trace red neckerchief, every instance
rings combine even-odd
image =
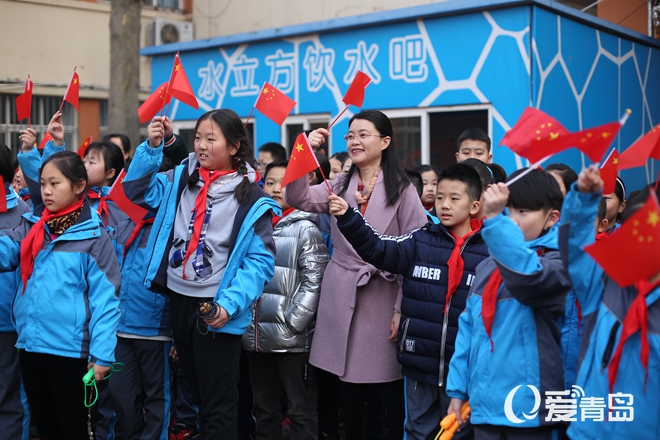
[[[272,219],[272,223],[273,229],[279,221],[287,216],[295,210],[294,206],[287,209],[288,210],[283,211],[282,216],[273,215]]]
[[[448,260],[448,288],[446,296],[444,314],[446,314],[449,308],[451,298],[457,289],[463,274],[464,266],[464,261],[461,254],[461,249],[467,239],[480,230],[481,222],[475,219],[470,219],[471,231],[462,237],[456,237],[454,233],[450,231],[450,232],[455,239],[455,244],[449,259]]]
[[[154,223],[155,217],[151,217],[149,218],[140,220],[134,227],[131,233],[124,246],[123,253],[123,257],[125,257],[127,250],[133,241],[137,236],[144,225]]]
[[[183,278],[185,279],[185,269],[187,260],[192,253],[196,251],[199,242],[206,206],[207,195],[210,184],[219,178],[219,177],[233,173],[237,171],[237,169],[225,170],[209,170],[200,166],[198,170],[200,178],[203,182],[203,186],[200,190],[196,198],[194,207],[192,211],[195,216],[193,226],[193,231],[190,242],[183,260],[182,271]]]
[[[608,237],[610,235],[605,231],[598,233],[595,236],[595,240],[598,241],[599,241]]]
[[[8,188],[6,188],[4,183],[4,179],[0,175],[0,187],[2,190],[2,194],[0,194],[0,212],[2,213],[7,212],[7,203],[6,199],[7,193]]]
[[[637,296],[631,305],[623,321],[623,328],[620,336],[620,340],[615,353],[613,356],[609,367],[608,376],[611,394],[614,387],[623,350],[624,345],[628,338],[639,330],[641,333],[641,344],[640,359],[646,371],[644,383],[645,387],[648,376],[648,364],[650,353],[650,349],[648,337],[648,314],[646,300],[646,296],[660,284],[660,280],[652,285],[645,279],[634,284],[638,292]]]
[[[486,332],[490,340],[491,348],[491,352],[493,349],[492,330],[496,308],[498,293],[503,281],[499,267],[496,267],[494,271],[491,274],[482,294],[482,318]],[[540,256],[542,255],[547,251],[544,249],[539,249],[535,252]]]
[[[372,193],[381,169],[379,168],[374,175],[370,181],[368,185],[365,186],[361,179],[359,178],[357,190],[355,193],[355,197],[358,204],[360,208],[360,212],[363,216],[367,208],[370,197]]]
[[[34,263],[43,244],[44,236],[44,225],[51,219],[69,214],[79,209],[83,206],[84,198],[81,198],[78,202],[56,213],[52,213],[44,208],[41,218],[32,227],[21,243],[20,257],[21,265],[21,276],[23,283],[22,295],[25,291],[27,283],[33,271]]]
[[[104,226],[107,226],[109,216],[109,212],[107,206],[106,197],[96,192],[90,188],[87,192],[87,197],[91,200],[99,200],[96,210],[100,218],[103,219]]]
[[[435,202],[432,202],[432,203],[425,205],[424,204],[424,209],[428,212],[430,213],[435,206]]]

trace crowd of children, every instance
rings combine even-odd
[[[456,162],[439,170],[427,164],[406,171],[394,153],[393,125],[381,111],[365,110],[349,119],[345,151],[328,158],[317,152],[321,168],[282,187],[288,164],[283,146],[267,142],[255,153],[239,115],[228,109],[205,112],[196,123],[193,153],[188,153],[167,117],[155,116],[131,160],[127,136],[113,134],[88,146],[81,156],[66,149],[60,112],[54,114],[47,128],[52,138],[42,151],[34,148],[38,136],[32,128],[21,132],[22,149],[16,159],[1,145],[0,168],[6,202],[0,206],[0,367],[0,431],[6,439],[214,439],[339,439],[340,422],[345,439],[436,439],[445,415],[457,422],[439,438],[490,440],[549,439],[657,438],[660,434],[658,382],[660,272],[631,286],[620,287],[583,249],[611,235],[658,190],[650,185],[628,199],[624,183],[618,177],[613,194],[602,194],[603,183],[594,165],[578,173],[562,164],[507,174],[493,162],[489,136],[480,128],[467,129],[457,140]],[[309,145],[320,153],[329,132],[321,128],[308,133]],[[82,378],[90,370],[97,395],[83,395]],[[119,184],[132,208],[112,198]]]

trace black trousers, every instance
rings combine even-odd
[[[17,332],[0,332],[0,433],[2,438],[21,439],[27,435],[29,424],[29,415],[26,399],[21,389],[22,385],[20,370],[19,355],[15,347],[17,336]]]
[[[378,422],[381,407],[385,413],[385,423],[387,430],[387,438],[393,440],[403,439],[404,433],[405,411],[404,384],[403,379],[392,382],[361,384],[342,382],[345,402],[344,407],[345,431],[347,440],[358,440],[370,438],[381,438],[381,434],[373,431]]]
[[[280,402],[285,392],[288,400],[287,412],[293,424],[293,429],[290,435],[291,440],[315,440],[318,436],[317,411],[317,395],[316,384],[312,369],[308,363],[309,353],[263,353],[249,352],[250,381],[254,398],[254,411],[256,418],[256,440],[282,439],[282,407]]]
[[[213,299],[204,299],[185,296],[172,292],[170,296],[172,325],[174,340],[185,379],[190,389],[194,404],[198,405],[201,433],[204,440],[228,439],[235,440],[238,436],[237,410],[238,398],[239,365],[241,350],[241,335],[209,332],[204,321],[196,315],[201,300],[212,301]]]
[[[123,363],[122,371],[115,373],[109,380],[109,389],[112,402],[118,418],[124,440],[167,440],[171,407],[171,372],[169,360],[170,341],[162,341],[135,339],[118,337],[115,355],[117,362]]]
[[[36,353],[31,353],[21,349],[20,353],[21,371],[25,390],[31,409],[32,414],[42,440],[90,440],[87,431],[87,417],[88,411],[84,404],[84,400],[82,378],[87,371],[87,359],[79,359]]]

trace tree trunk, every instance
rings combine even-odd
[[[110,29],[110,79],[109,102],[109,128],[112,133],[122,133],[128,136],[134,149],[140,143],[139,128],[139,120],[137,112],[139,101],[139,54],[140,46],[139,41],[141,24],[140,20],[142,0],[111,0]]]

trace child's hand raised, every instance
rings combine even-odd
[[[148,127],[148,135],[149,141],[148,143],[150,147],[155,148],[160,146],[165,135],[165,131],[164,118],[160,116],[155,116],[152,120]]]
[[[62,113],[59,111],[52,116],[47,128],[48,132],[53,138],[53,144],[56,146],[62,146],[64,137],[62,119],[61,120]]]
[[[168,116],[163,117],[164,136],[164,140],[166,141],[170,140],[173,135],[173,126],[171,121]]]
[[[578,178],[577,184],[577,188],[580,192],[585,193],[593,193],[602,192],[603,188],[603,180],[601,179],[599,170],[596,166],[592,164],[587,168],[582,170]]]
[[[329,194],[329,213],[335,216],[340,216],[344,214],[348,210],[349,206],[347,202],[342,198],[334,194]]]
[[[324,128],[319,128],[309,133],[308,140],[313,150],[315,150],[319,147],[324,143],[327,136],[329,136],[329,131]]]
[[[507,205],[510,192],[507,185],[504,183],[500,183],[490,186],[484,193],[484,214],[487,219],[491,219],[501,213]]]
[[[32,127],[24,130],[20,130],[20,134],[19,138],[22,143],[21,149],[24,151],[28,151],[33,148],[36,141],[37,135],[36,131]]]

